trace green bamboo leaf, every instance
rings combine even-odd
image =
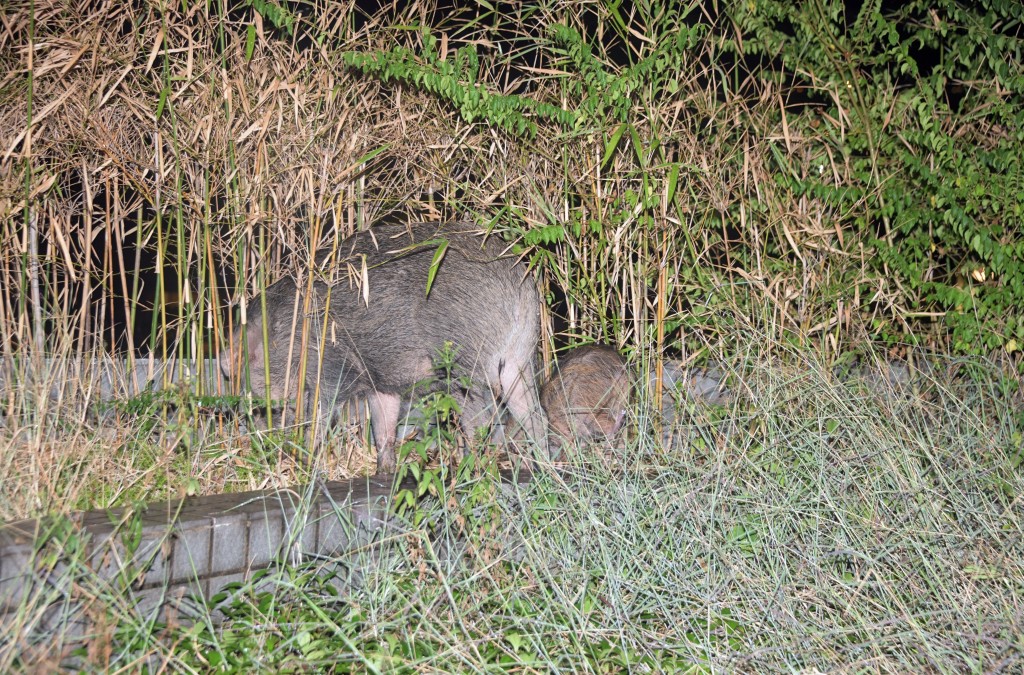
[[[619,11],[619,7],[621,4],[621,0],[609,3],[604,6],[608,10],[611,17],[618,26],[620,34],[624,36],[629,34],[629,29],[624,19]]]
[[[245,59],[247,62],[251,61],[254,50],[254,47],[256,35],[256,30],[254,25],[250,24],[247,28],[247,32],[245,48]]]
[[[156,111],[156,119],[160,119],[162,115],[163,110],[166,104],[167,98],[170,92],[170,88],[168,84],[161,90]]]
[[[429,269],[426,290],[426,294],[428,297],[437,272],[442,261],[449,244],[449,240],[442,240],[439,245],[434,255]]]
[[[629,128],[633,146],[636,156],[641,168],[646,168],[646,162],[644,156],[642,142],[637,131],[633,125],[629,125]]]
[[[681,165],[678,163],[672,163],[668,176],[667,195],[667,203],[671,204],[674,198],[677,186]]]
[[[385,144],[373,150],[372,150],[361,157],[354,163],[357,165],[366,163],[387,150],[391,148],[391,144]]]
[[[609,161],[624,133],[629,125],[625,123],[621,123],[612,135],[607,144],[605,150],[601,163],[602,168],[606,167]]]

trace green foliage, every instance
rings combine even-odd
[[[593,53],[593,49],[574,28],[561,24],[554,25],[548,31],[555,53],[566,55],[572,67],[564,79],[569,100],[576,102],[577,127],[602,128],[607,121],[627,123],[636,117],[636,99],[638,92],[650,91],[674,94],[678,89],[678,79],[684,63],[682,57],[696,45],[705,32],[705,26],[701,24],[692,29],[681,23],[675,23],[672,30],[666,30],[655,36],[658,43],[648,56],[618,73],[612,71]],[[673,19],[682,22],[689,10]],[[617,133],[621,136],[623,126]]]
[[[880,296],[891,296],[887,309],[894,319],[876,322],[877,335],[890,341],[923,336],[932,317],[941,317],[957,352],[988,353],[1001,348],[1013,353],[1024,343],[1024,327],[1019,310],[1024,304],[1024,175],[1019,159],[1024,153],[1024,44],[1019,34],[1023,13],[1020,4],[993,0],[972,5],[948,1],[904,3],[896,10],[883,10],[880,2],[865,2],[855,18],[846,16],[842,3],[804,2],[763,2],[738,5],[735,18],[748,35],[743,46],[747,54],[760,54],[777,62],[784,78],[805,89],[822,105],[787,115],[789,128],[817,136],[830,157],[851,168],[847,180],[836,185],[827,170],[801,177],[780,153],[777,178],[799,197],[810,196],[830,205],[841,226],[862,239],[878,254],[870,258],[872,279],[867,287],[865,311],[877,310]]]
[[[554,105],[540,102],[525,96],[498,94],[491,91],[479,79],[480,61],[475,44],[457,48],[450,58],[442,59],[438,52],[438,39],[426,28],[422,32],[423,48],[419,52],[400,46],[377,53],[346,52],[342,54],[343,62],[348,66],[377,77],[384,82],[397,81],[429,92],[451,103],[468,123],[481,120],[516,136],[533,137],[536,133],[536,123],[533,117],[551,121],[565,128],[571,128],[576,124],[575,114]]]
[[[553,123],[563,130],[591,132],[602,129],[609,122],[628,122],[633,116],[636,91],[642,89],[676,89],[683,56],[697,42],[703,31],[679,25],[677,30],[666,32],[650,55],[620,73],[608,69],[594,54],[591,47],[575,28],[556,23],[547,30],[550,49],[556,60],[567,59],[571,68],[568,76],[562,78],[568,85],[565,92],[573,108],[567,109],[521,95],[505,95],[492,93],[479,81],[481,65],[474,43],[456,49],[451,57],[442,59],[438,53],[438,39],[427,29],[422,30],[423,47],[418,51],[403,47],[372,53],[346,52],[342,55],[345,64],[387,82],[396,80],[434,94],[452,103],[468,123],[480,120],[518,136],[534,137],[538,129],[533,118]]]
[[[422,436],[407,441],[398,449],[399,469],[396,478],[397,484],[410,475],[416,480],[414,488],[398,490],[393,501],[393,508],[399,517],[409,517],[415,526],[433,530],[440,525],[434,513],[422,507],[424,503],[439,503],[454,513],[465,534],[472,536],[481,529],[491,531],[495,525],[494,494],[499,478],[494,453],[486,452],[485,439],[464,439],[460,434],[458,420],[460,412],[456,392],[466,390],[471,383],[457,372],[457,347],[447,341],[433,360],[437,378],[417,384],[413,391],[425,388],[428,392],[417,400],[415,407],[424,422]],[[459,444],[469,444],[470,451],[463,456]],[[437,464],[431,464],[436,456]]]
[[[415,509],[419,501],[426,496],[439,497],[444,493],[450,461],[457,452],[459,438],[457,422],[459,407],[455,396],[456,388],[461,385],[456,376],[456,347],[447,341],[435,357],[434,365],[443,387],[435,388],[433,379],[415,385],[414,390],[425,388],[428,392],[417,400],[415,407],[422,415],[424,426],[422,436],[403,443],[397,450],[399,465],[396,483],[411,475],[416,481],[416,488],[397,491],[393,504],[398,515],[403,516],[411,509]],[[435,452],[439,457],[438,465],[432,469],[429,465]],[[424,513],[418,511],[412,519],[417,526]]]
[[[269,0],[247,0],[246,4],[286,35],[290,37],[294,34],[298,18],[295,14],[280,4]],[[247,38],[247,58],[251,58],[251,49],[254,38],[249,34]]]

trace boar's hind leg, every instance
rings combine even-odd
[[[398,420],[400,412],[401,399],[398,395],[379,392],[375,392],[369,395],[369,402],[372,432],[377,451],[377,473],[393,473],[396,468],[395,446]]]
[[[479,430],[489,427],[493,423],[495,410],[493,393],[485,386],[480,386],[475,383],[474,387],[459,397],[460,417],[460,427],[468,440],[475,441]],[[452,458],[456,463],[461,460],[461,450],[456,448],[456,456]]]
[[[550,459],[546,429],[547,421],[538,396],[533,368],[529,366],[522,369],[511,363],[504,363],[500,372],[500,381],[505,405],[514,418],[525,431],[529,439],[538,445],[538,456],[544,460]],[[528,463],[529,458],[523,457]]]

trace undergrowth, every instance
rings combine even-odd
[[[738,383],[728,404],[711,405],[683,397],[672,429],[655,432],[644,401],[634,409],[634,431],[614,446],[582,449],[560,471],[540,470],[529,483],[505,482],[486,467],[454,480],[445,463],[433,469],[446,479],[424,492],[380,538],[336,557],[268,570],[213,597],[199,622],[158,620],[124,603],[116,591],[71,593],[69,607],[88,595],[90,611],[107,617],[106,648],[73,654],[77,641],[67,637],[65,658],[80,658],[100,669],[167,667],[184,672],[327,669],[339,672],[470,672],[524,670],[598,672],[869,670],[877,672],[1013,672],[1024,663],[1020,601],[1024,592],[1020,405],[995,369],[976,360],[934,360],[911,380],[863,370],[848,379],[797,352],[769,364],[753,335],[745,358],[723,366]],[[8,666],[30,667],[32,651],[13,638],[0,653]],[[37,611],[26,606],[22,628],[27,634]],[[478,454],[482,467],[493,466],[494,454]]]

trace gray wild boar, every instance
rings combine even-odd
[[[457,349],[455,377],[465,376],[468,385],[460,394],[462,428],[470,435],[490,421],[488,406],[497,396],[540,448],[540,456],[547,458],[546,422],[536,388],[534,361],[540,334],[540,297],[527,269],[508,254],[499,238],[473,235],[473,225],[432,223],[412,226],[380,225],[341,241],[333,264],[326,270],[328,255],[318,256],[318,273],[306,308],[306,285],[299,289],[293,279],[283,279],[266,289],[269,347],[270,395],[273,400],[297,401],[302,360],[303,318],[308,319],[303,393],[304,409],[309,412],[319,376],[318,426],[323,427],[341,403],[355,399],[367,399],[379,473],[393,472],[396,467],[396,429],[403,397],[417,383],[433,377],[436,353],[449,340]],[[220,357],[221,370],[231,380],[243,373],[242,338],[247,339],[249,376],[252,390],[261,396],[266,391],[261,320],[257,319],[237,330]],[[437,252],[446,245],[428,293],[428,277]],[[260,317],[258,301],[250,301],[250,316]]]
[[[541,389],[541,402],[549,420],[552,446],[556,447],[576,439],[583,440],[612,436],[620,429],[625,419],[631,388],[631,373],[623,358],[614,348],[604,345],[588,345],[569,350],[559,360],[557,371]]]

